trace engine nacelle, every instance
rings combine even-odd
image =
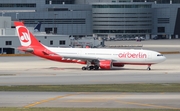
[[[124,64],[120,63],[113,63],[113,66],[116,67],[124,67]]]
[[[112,61],[108,60],[103,60],[99,61],[99,67],[102,69],[111,69],[112,67]]]

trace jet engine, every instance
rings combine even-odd
[[[99,67],[102,69],[111,69],[112,67],[112,61],[108,60],[100,60],[99,63]]]

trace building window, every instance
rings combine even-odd
[[[146,4],[138,5],[140,4],[134,5],[135,4],[131,5],[127,4],[123,5],[125,4],[121,5],[122,4],[118,5],[106,5],[102,4],[104,5],[92,5],[93,8],[151,8],[151,4]]]
[[[50,43],[50,45],[53,45],[53,40],[51,40]]]
[[[53,29],[51,28],[45,28],[46,35],[47,34],[53,33],[52,32]]]
[[[8,45],[12,45],[12,41],[6,41],[5,44]]]
[[[151,33],[151,30],[93,30],[93,33]]]
[[[48,8],[48,11],[68,11],[68,8]]]
[[[168,18],[158,18],[158,24],[163,24],[161,23],[165,24],[163,23],[169,23],[170,21],[170,19]]]
[[[57,27],[52,27],[55,29],[53,30],[54,32],[52,33],[57,34]]]
[[[180,0],[173,0],[175,1],[171,1],[174,3],[180,3]]]
[[[65,40],[60,40],[59,43],[59,45],[65,45]]]
[[[119,2],[131,2],[131,0],[119,0]]]
[[[54,4],[64,4],[62,3],[67,4],[74,4],[75,2],[75,0],[45,0],[45,4],[51,4],[49,3]],[[50,1],[51,1],[51,2],[50,3]]]
[[[23,3],[25,4],[19,3],[15,4],[17,3],[14,4],[10,3],[2,3],[1,2],[0,7],[36,7],[36,4],[32,3],[27,4]]]
[[[19,19],[20,21],[24,21],[25,24],[36,24],[36,21],[38,21],[42,23],[43,24],[49,24],[47,25],[51,24],[55,24],[54,25],[55,28],[56,24],[86,24],[86,19],[80,19],[82,18],[78,19],[56,19],[56,17],[53,18],[55,19]],[[45,28],[45,30],[49,30],[50,27],[46,27],[48,28]],[[52,27],[51,30],[52,32]]]
[[[165,27],[158,27],[157,31],[158,29],[158,33],[165,33]]]

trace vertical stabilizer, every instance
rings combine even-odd
[[[40,32],[41,24],[41,22],[39,22],[34,28],[35,33],[36,32]]]
[[[21,45],[25,47],[36,46],[44,47],[42,45],[32,34],[24,25],[22,22],[14,22],[14,24],[16,27],[17,32]]]

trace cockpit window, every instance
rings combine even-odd
[[[157,54],[157,56],[164,56],[161,54]]]

